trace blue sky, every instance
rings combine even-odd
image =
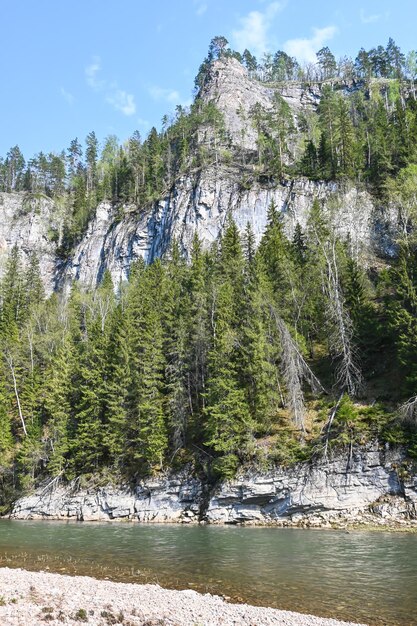
[[[4,155],[11,146],[18,144],[27,158],[42,150],[60,152],[76,136],[81,142],[92,129],[101,141],[110,133],[125,141],[137,128],[144,137],[153,124],[159,129],[162,116],[174,110],[176,104],[188,104],[191,99],[194,79],[212,36],[224,34],[233,48],[242,51],[246,47],[259,56],[266,50],[283,49],[303,60],[314,60],[314,53],[324,45],[328,45],[336,56],[347,55],[354,56],[362,46],[368,49],[381,43],[385,45],[390,35],[405,52],[417,48],[417,0],[407,0],[202,0],[13,0],[1,0],[2,50],[0,61],[1,92],[0,111],[2,123],[0,137],[0,155]]]

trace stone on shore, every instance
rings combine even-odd
[[[52,626],[87,623],[91,626],[105,626],[109,624],[123,624],[127,626],[341,626],[360,626],[349,623],[269,608],[257,607],[244,604],[229,604],[221,597],[208,594],[200,594],[192,590],[176,591],[163,589],[156,585],[143,585],[119,583],[78,576],[73,577],[42,572],[32,572],[19,569],[0,568],[0,625],[5,626],[43,626],[46,622]]]

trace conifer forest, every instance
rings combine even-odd
[[[32,198],[51,197],[62,213],[61,228],[49,232],[62,265],[83,238],[100,202],[109,201],[123,220],[123,207],[128,204],[141,214],[183,178],[208,167],[229,172],[246,190],[256,181],[271,187],[296,179],[332,182],[340,189],[350,185],[369,192],[377,206],[391,207],[399,218],[391,244],[367,261],[358,257],[349,239],[340,237],[334,225],[339,203],[327,207],[316,197],[305,225],[298,223],[289,237],[279,208],[272,200],[266,207],[266,229],[258,242],[250,224],[241,232],[231,211],[225,217],[221,235],[208,247],[196,233],[188,250],[174,237],[167,253],[149,263],[139,259],[130,264],[129,279],[116,284],[107,269],[96,287],[78,282],[50,293],[45,291],[39,256],[34,252],[26,262],[18,245],[12,248],[4,262],[0,290],[0,506],[6,508],[10,498],[48,479],[71,480],[81,475],[110,476],[123,482],[187,466],[210,481],[233,477],[241,466],[263,469],[321,457],[339,448],[350,450],[371,441],[404,446],[412,459],[417,456],[417,51],[403,53],[394,41],[337,61],[328,47],[318,51],[315,65],[301,65],[282,50],[258,60],[248,49],[242,55],[230,49],[224,37],[214,37],[196,78],[194,100],[190,108],[179,106],[143,139],[137,131],[121,145],[114,135],[100,141],[92,131],[83,144],[76,138],[60,154],[40,152],[29,159],[15,145],[0,161],[0,192]],[[245,123],[256,133],[256,150],[231,142],[223,115],[214,102],[203,98],[214,65],[221,60],[241,63],[254,84],[268,85],[274,93],[270,109],[254,104]],[[320,90],[317,108],[301,110],[296,119],[281,90],[295,84]]]

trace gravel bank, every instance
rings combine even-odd
[[[0,625],[5,626],[38,626],[87,623],[91,626],[105,626],[116,624],[127,626],[339,626],[355,626],[350,623],[273,609],[226,603],[222,598],[208,594],[200,594],[192,590],[178,591],[166,590],[156,585],[144,585],[117,583],[85,577],[76,577],[40,572],[31,572],[20,569],[0,568]]]

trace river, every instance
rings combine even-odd
[[[377,626],[410,626],[417,623],[417,534],[359,531],[339,531],[203,526],[147,525],[116,523],[89,523],[0,520],[0,565],[91,576],[127,582],[154,582],[166,587],[187,588],[228,596],[231,600],[362,622]]]

